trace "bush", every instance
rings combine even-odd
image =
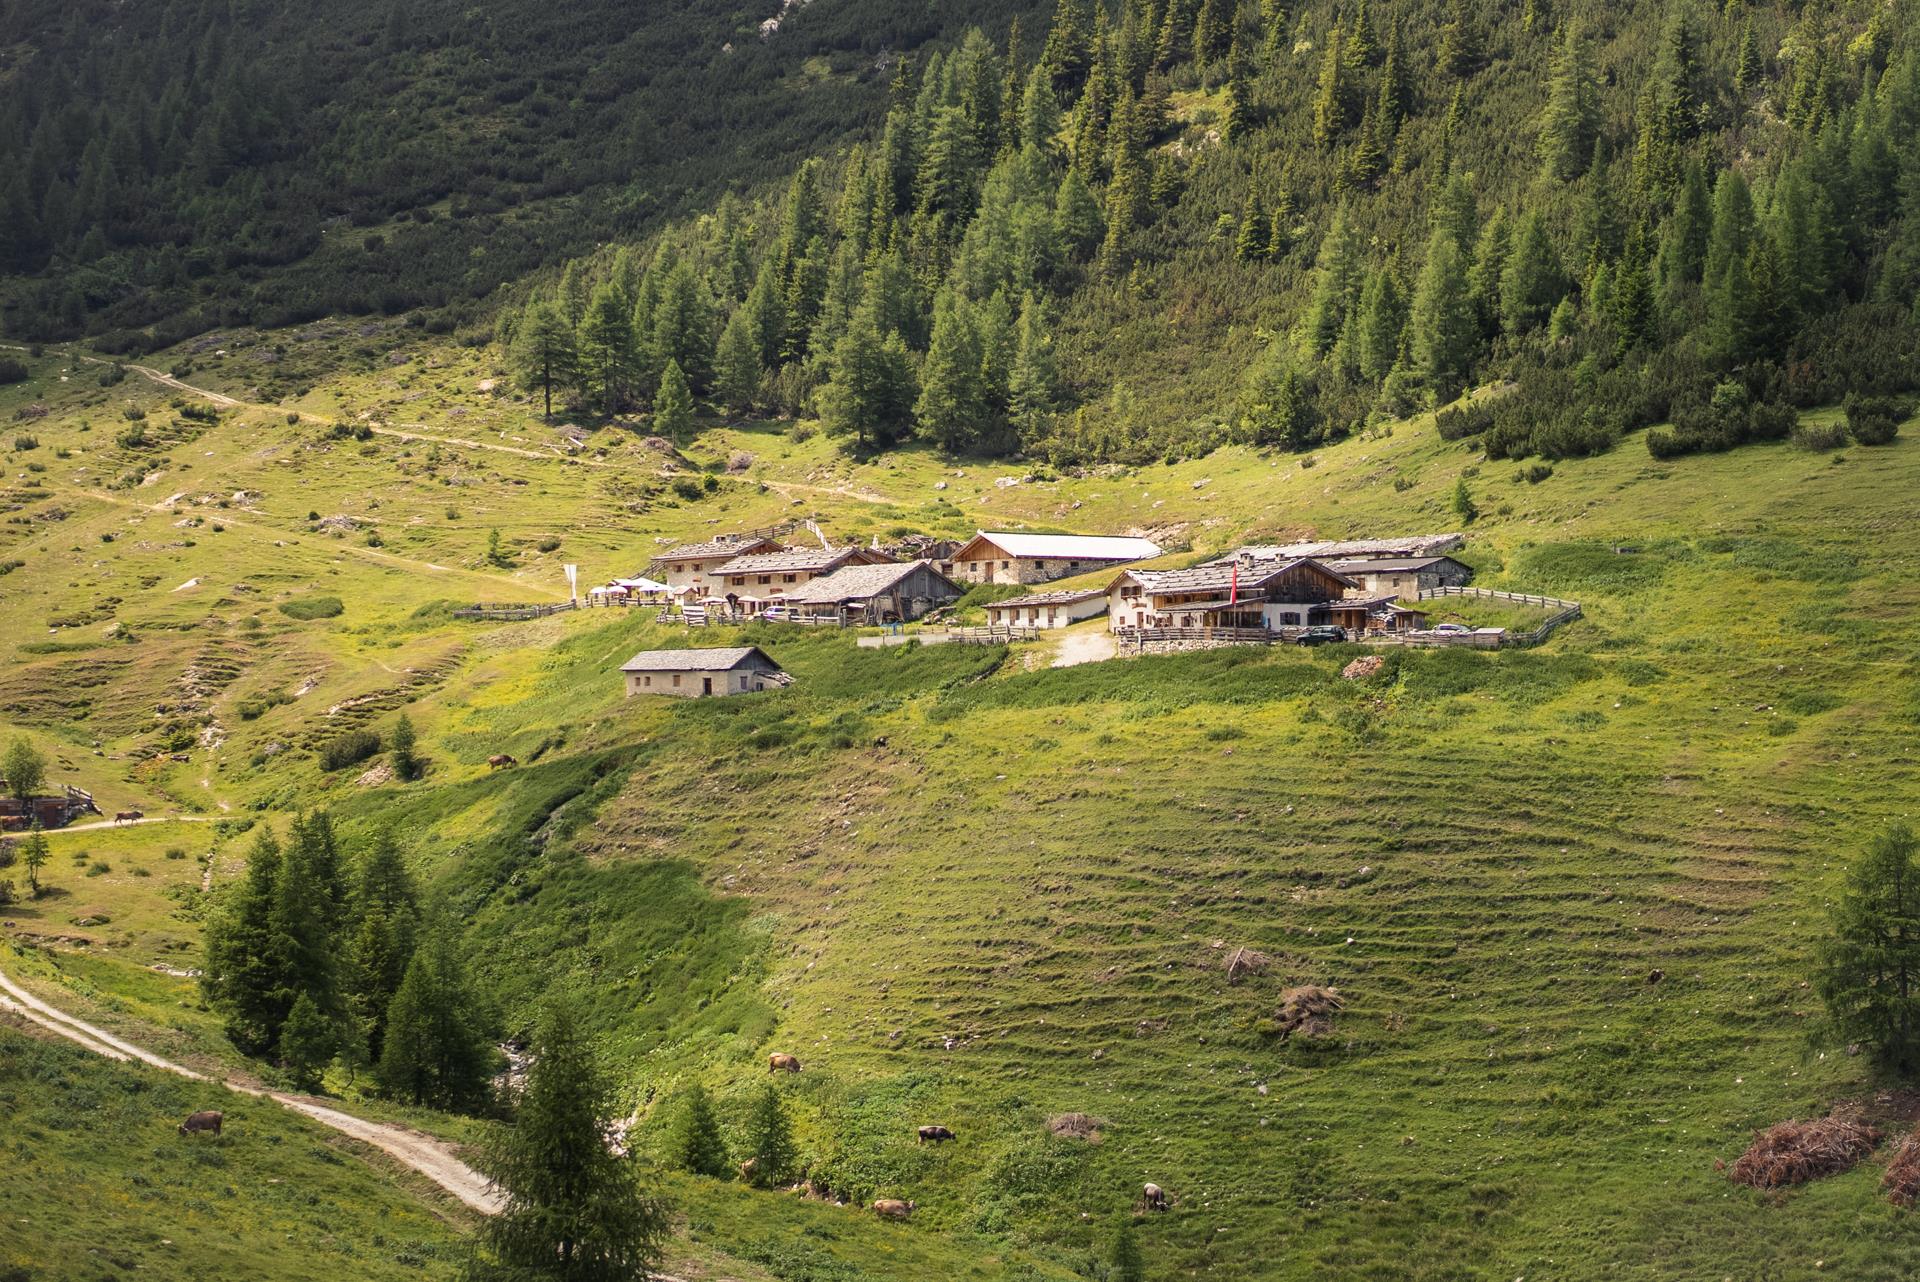
[[[536,542],[536,549],[543,553],[550,553],[558,549],[561,545],[561,541],[558,537],[548,536],[540,539]]]
[[[1900,423],[1915,412],[1911,403],[1893,396],[1865,396],[1850,392],[1844,402],[1847,432],[1856,443],[1863,445],[1883,445],[1891,443],[1897,436]]]
[[[1463,407],[1442,409],[1435,415],[1435,427],[1442,440],[1455,441],[1481,434],[1494,424],[1494,410],[1486,404],[1471,404]]]
[[[14,439],[13,446],[15,450],[23,452],[37,449],[40,444],[36,436],[29,434],[19,434]]]
[[[27,381],[30,372],[24,362],[12,357],[0,357],[0,385],[7,385]]]
[[[348,732],[321,746],[316,753],[323,770],[336,771],[354,765],[371,757],[381,750],[382,742],[378,734],[369,730],[357,730]]]
[[[1798,447],[1812,452],[1824,452],[1840,448],[1847,443],[1848,438],[1846,428],[1837,423],[1805,423],[1794,426],[1789,439]]]
[[[296,620],[307,621],[336,617],[343,613],[343,604],[340,598],[329,596],[294,598],[279,604],[277,608],[285,615]]]
[[[1552,466],[1548,464],[1533,464],[1528,466],[1517,469],[1514,475],[1515,482],[1523,482],[1529,484],[1537,484],[1551,477],[1553,470]]]
[[[703,488],[700,482],[692,477],[680,477],[672,483],[673,492],[685,501],[696,501],[703,497]]]

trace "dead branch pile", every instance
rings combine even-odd
[[[1920,1195],[1920,1128],[1903,1138],[1883,1176],[1882,1187],[1888,1191],[1889,1198],[1896,1206],[1912,1206]]]
[[[1384,665],[1384,659],[1376,654],[1355,659],[1343,668],[1341,675],[1345,680],[1356,680],[1370,677],[1378,673]]]
[[[1262,974],[1271,962],[1271,957],[1254,949],[1239,947],[1231,954],[1226,965],[1226,975],[1229,983],[1236,983],[1244,976]]]
[[[1339,990],[1315,985],[1305,985],[1284,990],[1278,1017],[1282,1035],[1300,1034],[1310,1037],[1330,1036],[1333,1030],[1332,1016],[1343,1008],[1344,1002]]]
[[[1800,1184],[1819,1177],[1843,1172],[1871,1154],[1882,1133],[1852,1115],[1837,1113],[1817,1120],[1783,1122],[1756,1133],[1752,1145],[1732,1166],[1729,1176],[1737,1182],[1764,1189]]]
[[[1070,1112],[1050,1118],[1047,1123],[1048,1132],[1057,1137],[1075,1139],[1094,1144],[1099,1143],[1102,1137],[1099,1129],[1100,1121],[1084,1113]]]

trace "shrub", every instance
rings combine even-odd
[[[536,546],[537,550],[543,553],[549,553],[558,549],[561,545],[561,541],[558,537],[546,536],[537,541]]]
[[[1790,435],[1791,442],[1800,448],[1815,452],[1823,452],[1839,448],[1845,445],[1848,439],[1846,428],[1839,423],[1800,423],[1793,428]]]
[[[1435,415],[1435,427],[1442,440],[1454,441],[1481,434],[1494,424],[1494,412],[1490,406],[1483,404],[1472,404],[1461,407],[1443,409]]]
[[[1515,470],[1514,481],[1530,484],[1537,484],[1551,477],[1554,469],[1548,464],[1533,464]]]
[[[26,381],[30,372],[24,362],[12,357],[0,357],[0,385],[14,384]]]
[[[308,621],[339,616],[343,611],[343,604],[340,598],[331,596],[297,598],[279,603],[278,608],[281,613],[296,620]]]
[[[110,387],[116,385],[126,377],[126,369],[124,365],[115,363],[103,369],[98,377],[98,382],[101,387]]]
[[[36,435],[29,434],[19,434],[14,438],[13,447],[16,451],[30,451],[38,448],[40,443]]]
[[[369,730],[357,730],[348,732],[321,746],[316,753],[323,770],[335,772],[363,761],[381,751],[382,744],[379,734]]]
[[[1847,432],[1856,443],[1863,445],[1883,445],[1891,443],[1897,436],[1900,422],[1913,415],[1912,403],[1890,396],[1865,396],[1850,392],[1844,402]]]
[[[116,435],[115,443],[122,448],[135,449],[143,447],[149,442],[143,425],[137,421]]]
[[[703,497],[703,489],[700,482],[692,477],[680,477],[672,483],[673,492],[684,500],[695,501]]]

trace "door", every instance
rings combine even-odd
[[[711,677],[705,677],[703,680],[703,695],[713,695],[713,681]]]

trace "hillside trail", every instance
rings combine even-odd
[[[221,816],[182,815],[157,815],[128,820],[103,819],[80,824],[69,824],[57,830],[63,833],[80,832],[96,830],[123,828],[139,825],[180,822],[214,822]]]
[[[30,993],[0,971],[0,1011],[9,1012],[101,1056],[124,1062],[138,1062],[194,1081],[209,1082],[235,1092],[269,1100],[382,1151],[409,1168],[427,1177],[472,1209],[487,1215],[497,1213],[504,1203],[486,1177],[459,1160],[445,1142],[403,1127],[359,1118],[300,1095],[258,1088],[212,1077],[169,1060],[62,1011]]]

